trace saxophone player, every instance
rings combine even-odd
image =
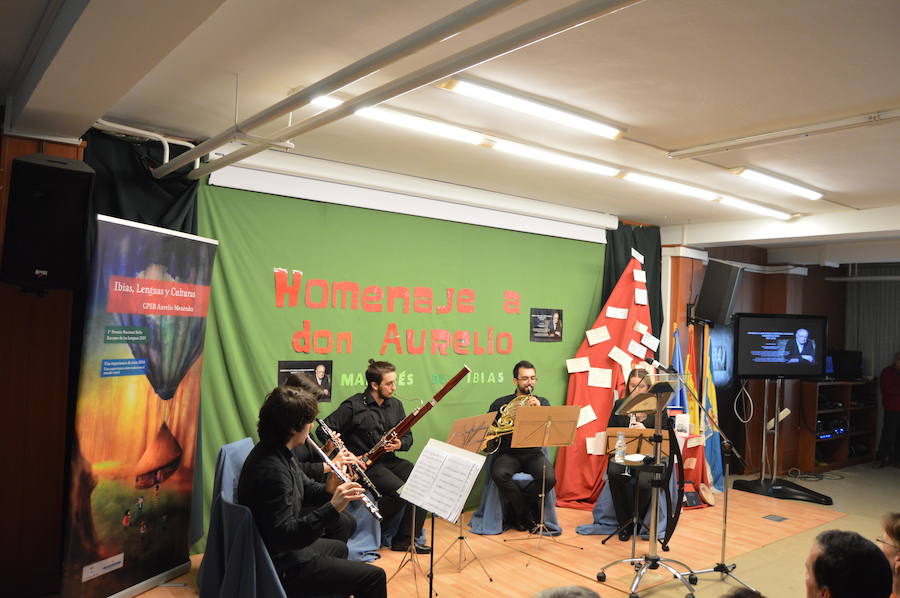
[[[491,477],[498,488],[501,499],[505,524],[521,531],[529,531],[535,529],[540,519],[540,495],[542,483],[542,477],[546,471],[545,489],[548,493],[555,485],[555,469],[544,456],[543,447],[523,448],[511,448],[511,433],[499,437],[499,444],[491,469]],[[513,369],[514,393],[496,399],[491,405],[487,412],[497,412],[499,419],[501,408],[517,399],[521,399],[521,406],[549,406],[547,399],[533,395],[537,381],[535,365],[524,360],[517,363]],[[522,490],[511,478],[518,472],[524,472],[533,476],[533,480]]]
[[[405,418],[405,410],[400,400],[395,397],[397,375],[395,366],[388,362],[370,360],[365,375],[367,386],[363,391],[344,400],[324,421],[328,427],[340,434],[348,450],[356,455],[362,455],[380,440],[382,436]],[[379,500],[379,508],[383,517],[382,525],[391,520],[393,515],[404,509],[399,527],[391,542],[391,550],[400,551],[408,550],[413,539],[421,535],[426,512],[409,504],[399,497],[399,491],[413,470],[413,463],[397,456],[396,452],[409,450],[413,443],[412,431],[408,431],[385,446],[387,454],[368,467],[366,473],[382,496]],[[415,551],[420,554],[431,553],[431,547],[415,543]],[[328,439],[321,428],[315,433],[323,443]],[[415,531],[411,538],[412,514],[415,509]]]

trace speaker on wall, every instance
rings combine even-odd
[[[85,245],[94,175],[94,170],[82,161],[40,154],[33,154],[14,159],[12,163],[0,273],[0,281],[20,286],[27,289],[47,289],[74,288],[82,273],[85,259]]]
[[[722,324],[727,324],[733,311],[736,292],[743,268],[722,262],[710,260],[707,265],[703,281],[695,307],[694,317],[700,320]]]

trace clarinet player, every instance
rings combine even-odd
[[[382,436],[405,418],[405,412],[401,401],[395,397],[397,375],[395,366],[388,362],[370,360],[365,373],[366,389],[346,399],[324,420],[328,427],[340,434],[348,450],[357,455],[362,455],[380,440]],[[403,515],[396,533],[392,538],[390,548],[395,551],[407,551],[414,538],[421,536],[423,524],[427,513],[400,498],[399,491],[412,471],[414,464],[397,456],[397,452],[409,450],[413,443],[412,431],[408,431],[385,446],[387,454],[368,467],[366,472],[382,496],[379,500],[379,508],[383,516],[382,527],[403,509]],[[415,551],[420,554],[431,553],[431,547],[423,544],[415,544]],[[324,442],[326,438],[324,431],[320,429],[315,433]],[[412,516],[415,510],[415,528],[411,538]]]
[[[317,413],[318,403],[312,395],[296,388],[276,387],[268,396],[259,411],[258,430],[260,440],[247,457],[240,474],[237,491],[238,503],[248,506],[288,596],[300,596],[330,594],[353,595],[359,598],[387,598],[385,570],[369,564],[347,560],[347,545],[338,539],[324,537],[325,530],[339,522],[341,513],[350,502],[363,499],[363,491],[358,483],[340,480],[333,474],[325,484],[313,481],[300,469],[292,452],[295,447],[307,442],[311,424]],[[313,509],[304,512],[303,506],[315,505]]]

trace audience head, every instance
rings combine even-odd
[[[295,388],[310,394],[318,401],[328,398],[323,389],[309,375],[297,372],[293,372],[286,379],[283,386],[288,387]]]
[[[294,433],[301,431],[314,420],[318,411],[318,403],[313,395],[298,388],[285,386],[278,386],[267,397],[260,409],[257,427],[261,442],[280,444],[285,444],[290,440]]]
[[[569,586],[565,586],[545,589],[538,593],[532,598],[600,598],[599,594],[584,586],[573,585]]]
[[[732,590],[728,593],[722,596],[722,598],[766,598],[755,591],[748,588],[742,587],[737,587]]]
[[[868,598],[888,598],[891,593],[892,582],[890,568],[882,551],[872,542],[853,532],[837,530],[831,530],[820,533],[812,547],[806,562],[806,598],[855,598],[864,596]]]
[[[884,516],[882,520],[882,533],[876,540],[877,545],[885,555],[891,568],[893,577],[893,585],[894,593],[900,596],[900,513],[894,512]]]

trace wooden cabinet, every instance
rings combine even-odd
[[[867,392],[866,381],[803,381],[801,385],[800,405],[801,409],[798,443],[800,469],[805,472],[822,472],[874,460],[877,413],[877,405],[874,394]]]

